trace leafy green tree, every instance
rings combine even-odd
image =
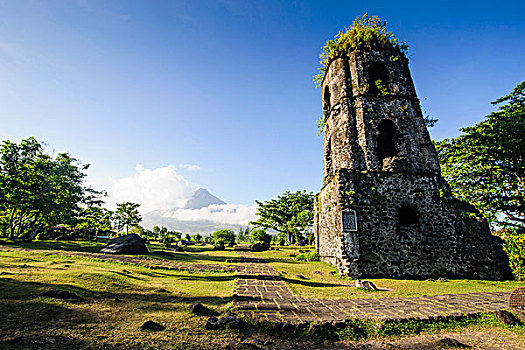
[[[252,230],[253,229],[248,226],[247,227],[243,229],[242,226],[239,230],[237,237],[238,242],[248,242],[250,237],[250,233]]]
[[[268,234],[265,230],[261,229],[255,229],[257,230],[253,230],[250,234],[250,241],[254,243],[258,242],[262,242],[270,244],[272,240],[272,236]]]
[[[256,212],[259,218],[249,223],[255,226],[276,231],[280,234],[287,236],[289,243],[301,242],[304,232],[313,225],[313,194],[305,191],[298,191],[293,193],[286,191],[275,199],[262,202],[256,201],[258,207]]]
[[[246,242],[247,238],[246,233],[245,235],[245,231],[242,227],[240,228],[239,229],[239,233],[238,231],[237,238],[238,242]]]
[[[84,230],[89,234],[93,233],[97,233],[101,231],[108,231],[112,229],[111,222],[112,212],[102,207],[94,206],[90,206],[82,210],[80,215],[79,222],[76,227],[79,229]]]
[[[525,231],[513,228],[504,228],[493,233],[497,236],[504,240],[503,248],[507,255],[509,259],[509,264],[511,268],[516,279],[520,281],[525,281]]]
[[[133,225],[129,231],[129,233],[133,233],[138,235],[142,237],[146,237],[145,236],[147,230],[142,226],[137,224],[135,225]]]
[[[80,162],[66,153],[60,153],[54,158],[45,153],[41,144],[35,138],[31,137],[22,141],[18,144],[5,140],[0,147],[0,224],[4,231],[11,239],[18,238],[33,239],[44,226],[62,225],[75,226],[81,216],[82,207],[98,204],[102,202],[97,198],[102,194],[84,185],[85,172],[89,166]]]
[[[211,237],[211,241],[214,246],[215,250],[223,250],[225,249],[225,245],[233,246],[235,243],[235,235],[233,231],[228,229],[222,229],[214,232]]]
[[[155,240],[159,240],[160,238],[160,227],[158,226],[154,226],[152,229],[153,237],[154,235]]]
[[[525,228],[525,81],[517,85],[510,94],[491,103],[499,106],[498,111],[486,116],[484,120],[472,126],[461,129],[463,134],[453,139],[446,139],[436,144],[442,167],[442,174],[450,185],[454,195],[475,205],[494,224],[519,228]]]
[[[155,240],[155,236],[152,231],[152,230],[145,229],[144,232],[144,236],[146,240]]]
[[[172,233],[176,240],[180,241],[182,237],[183,233],[182,235],[182,232],[174,231]]]
[[[200,242],[202,238],[202,235],[197,233],[198,234],[194,234],[192,237],[192,239],[196,242]]]
[[[117,209],[114,214],[113,219],[115,223],[115,227],[119,230],[126,229],[126,234],[130,233],[129,232],[129,228],[133,226],[138,225],[143,220],[138,210],[140,204],[129,202],[125,202],[123,203],[117,203]]]

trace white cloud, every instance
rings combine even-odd
[[[146,169],[141,165],[137,165],[134,176],[115,180],[110,178],[112,187],[110,191],[110,199],[107,203],[112,204],[127,201],[135,202],[141,204],[140,211],[144,213],[155,210],[164,209],[182,208],[191,196],[196,187],[181,175],[177,173],[175,169],[171,167],[162,167],[154,169]]]
[[[217,224],[246,225],[252,220],[256,219],[256,207],[236,204],[215,204],[199,209],[188,209],[184,207],[198,186],[187,180],[171,166],[150,169],[146,169],[141,165],[137,165],[133,176],[119,179],[110,179],[111,185],[107,201],[109,209],[114,209],[116,203],[128,201],[141,204],[140,211],[143,215],[153,211],[161,211],[148,216],[152,218],[162,219],[168,226],[170,222],[212,222]],[[149,226],[158,223],[144,223]]]
[[[200,171],[201,169],[201,167],[197,165],[191,164],[181,164],[180,167],[189,171]]]
[[[245,226],[249,224],[249,222],[256,219],[255,211],[257,210],[255,206],[238,205],[234,204],[223,204],[219,205],[211,205],[207,207],[199,209],[178,209],[167,211],[161,217],[172,219],[179,221],[209,221],[220,224],[224,224],[241,225]]]

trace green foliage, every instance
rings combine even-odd
[[[237,237],[238,242],[248,242],[249,240],[251,228],[249,227],[247,227],[244,229],[241,227],[239,230]]]
[[[261,229],[255,229],[257,230],[253,230],[250,234],[250,242],[254,243],[258,242],[262,242],[270,244],[272,239],[272,236],[268,234],[265,230]]]
[[[172,236],[168,235],[166,235],[162,237],[161,243],[167,248],[171,247],[171,246],[175,241],[175,240]]]
[[[117,203],[117,209],[114,214],[113,218],[115,226],[118,230],[125,228],[126,230],[126,234],[129,233],[130,226],[138,225],[142,220],[142,218],[138,211],[140,204],[129,202],[122,203]]]
[[[486,116],[484,120],[474,126],[461,129],[463,134],[453,139],[448,139],[435,143],[442,167],[442,174],[451,186],[454,195],[473,204],[480,209],[491,223],[496,224],[521,228],[525,227],[525,81],[517,85],[510,94],[497,100],[493,104],[504,104],[499,106],[498,111]],[[498,213],[504,214],[498,218]]]
[[[83,185],[85,172],[90,165],[83,165],[67,153],[60,153],[54,158],[44,152],[43,147],[34,137],[22,140],[19,144],[4,140],[0,147],[0,227],[3,235],[8,235],[11,239],[20,238],[32,239],[46,226],[64,225],[75,226],[82,215],[82,206],[98,206],[103,202],[98,198],[103,194]]]
[[[81,230],[84,230],[88,232],[93,232],[108,231],[112,229],[111,222],[111,218],[114,213],[102,207],[94,206],[90,206],[81,210],[79,218],[78,217],[79,222],[76,227]]]
[[[390,93],[387,86],[385,85],[381,79],[374,81],[374,83],[378,90],[380,96],[385,96],[390,94]]]
[[[322,116],[318,117],[320,118],[316,121],[316,126],[318,130],[318,134],[319,136],[322,132],[323,134],[325,124],[324,121],[325,118],[323,114]]]
[[[345,327],[341,330],[336,331],[336,334],[340,340],[355,341],[384,337],[394,337],[411,336],[426,333],[438,333],[444,330],[458,330],[473,325],[480,325],[485,324],[492,327],[501,325],[492,314],[477,314],[475,315],[459,317],[444,317],[437,320],[430,319],[420,320],[390,320],[378,323],[372,320],[368,320],[350,319],[345,322]]]
[[[249,224],[266,229],[271,229],[287,236],[289,243],[298,243],[302,241],[304,233],[313,225],[313,195],[311,192],[299,191],[293,193],[286,191],[275,199],[262,202],[256,201],[258,207],[256,212],[259,218]]]
[[[140,225],[136,224],[137,225],[133,225],[129,230],[130,235],[131,234],[135,234],[139,235],[139,236],[144,238],[145,236],[146,229]]]
[[[323,48],[320,57],[320,64],[319,73],[314,76],[314,81],[316,85],[320,86],[331,59],[338,54],[345,53],[357,49],[371,49],[375,43],[383,45],[390,43],[395,48],[399,49],[400,53],[405,54],[408,49],[408,45],[395,37],[392,32],[388,31],[386,27],[386,21],[382,21],[378,16],[369,16],[366,12],[361,18],[357,17],[354,21],[352,27],[346,28],[342,33],[340,30],[333,40],[328,40]],[[397,60],[399,56],[394,56],[390,59]]]
[[[230,247],[234,245],[235,243],[235,235],[233,231],[229,229],[222,229],[214,232],[211,236],[211,241],[214,246],[215,250],[224,250],[226,245],[230,246]]]
[[[183,233],[178,231],[170,231],[169,234],[173,236],[176,240],[181,240]]]
[[[386,199],[386,196],[380,193],[376,187],[372,186],[369,191],[370,199],[374,204],[379,204],[383,203]]]
[[[305,253],[300,253],[296,255],[296,259],[299,261],[306,261],[308,262],[313,261],[317,261],[318,259],[318,257],[316,253],[314,252],[303,252]]]
[[[512,270],[516,279],[520,281],[525,281],[525,233],[522,229],[521,233],[518,229],[512,228],[506,228],[493,233],[498,236],[504,240],[503,249],[507,254],[509,259],[509,263]]]
[[[197,233],[197,234],[192,235],[192,240],[196,242],[200,242],[202,238],[202,235]]]

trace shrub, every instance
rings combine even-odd
[[[315,252],[306,252],[296,255],[296,259],[300,261],[317,261],[318,259],[318,258]]]
[[[250,239],[251,243],[262,242],[270,244],[272,239],[272,236],[268,234],[265,230],[261,229],[256,229],[258,230],[253,230],[250,234]]]
[[[212,234],[211,239],[213,245],[216,250],[223,250],[225,249],[225,245],[233,246],[235,243],[235,236],[233,231],[228,229],[223,229],[216,231]]]
[[[509,259],[509,263],[512,270],[516,279],[521,281],[525,280],[525,231],[517,229],[506,228],[494,233],[498,236],[504,240],[503,249],[507,254]]]

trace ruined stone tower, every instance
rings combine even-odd
[[[316,251],[321,260],[335,265],[340,273],[356,278],[363,277],[418,278],[441,277],[474,278],[496,280],[512,278],[507,259],[501,247],[501,241],[491,235],[486,221],[471,205],[453,198],[447,184],[441,176],[438,157],[426,128],[405,55],[395,46],[388,43],[375,44],[368,48],[350,49],[345,52],[336,52],[327,63],[327,69],[321,85],[324,116],[324,177],[323,186],[315,201]]]

